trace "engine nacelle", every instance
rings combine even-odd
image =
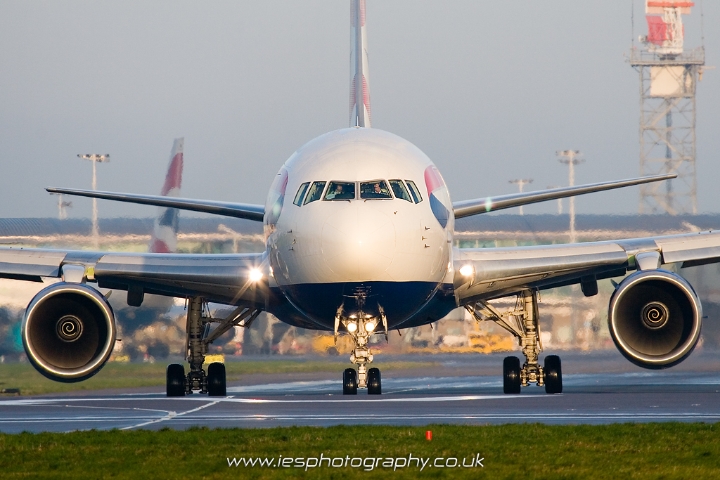
[[[60,282],[44,288],[31,301],[25,313],[22,324],[22,339],[27,356],[33,365],[41,374],[53,380],[67,383],[85,380],[99,371],[108,359],[113,349],[116,338],[115,318],[111,307],[103,296],[95,289],[84,284],[64,283]]]
[[[670,367],[684,360],[693,350],[699,338],[701,328],[702,308],[701,303],[690,284],[677,274],[664,270],[648,270],[636,272],[624,279],[616,289],[610,300],[608,319],[610,332],[617,348],[629,361],[644,368],[657,369]]]

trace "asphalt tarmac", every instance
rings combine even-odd
[[[595,356],[572,355],[564,359],[564,392],[557,395],[546,395],[543,387],[529,386],[518,395],[503,395],[500,374],[488,374],[487,369],[498,370],[497,363],[502,357],[434,357],[438,368],[398,370],[383,374],[383,395],[370,396],[363,390],[356,396],[342,396],[340,380],[326,374],[295,376],[252,376],[236,385],[228,385],[228,397],[209,397],[199,394],[169,399],[160,388],[141,391],[118,391],[34,397],[7,397],[0,399],[0,431],[7,433],[99,429],[173,428],[184,429],[192,426],[257,428],[298,425],[324,426],[346,424],[421,425],[436,423],[469,424],[492,424],[534,422],[550,424],[605,424],[619,422],[655,422],[659,421],[720,422],[720,375],[715,354],[701,354],[698,359],[677,370],[649,371],[631,366],[616,353]],[[468,370],[478,370],[480,375],[467,375]]]

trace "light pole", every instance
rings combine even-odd
[[[63,200],[63,194],[52,194],[57,195],[58,199],[58,219],[62,220],[67,219],[67,214],[66,207],[72,207],[72,202]]]
[[[563,212],[563,208],[562,199],[558,198],[560,199],[557,199],[558,213],[558,215],[561,215]],[[550,189],[556,189],[561,187],[559,186],[548,186],[545,188]]]
[[[96,163],[109,162],[110,154],[77,154],[79,158],[91,161],[92,165],[92,190],[97,190],[96,167]],[[97,198],[92,199],[93,204],[92,219],[92,234],[94,243],[96,248],[98,247],[99,243],[98,215],[97,204]]]
[[[524,185],[529,184],[533,182],[533,179],[513,179],[515,180],[510,180],[509,183],[513,184],[517,184],[519,189],[519,192],[522,193],[524,188]],[[519,213],[520,215],[524,215],[523,210],[523,206],[519,206]]]
[[[562,151],[557,151],[558,161],[569,166],[569,186],[574,186],[574,166],[584,162],[585,160],[581,158],[581,152],[576,150],[564,150]],[[569,201],[570,229],[570,243],[576,243],[575,224],[575,213],[574,196],[570,196]]]

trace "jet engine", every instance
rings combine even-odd
[[[60,282],[44,288],[31,301],[25,313],[22,324],[22,338],[26,354],[35,368],[46,377],[56,381],[70,383],[85,380],[99,371],[108,359],[114,347],[116,334],[114,313],[103,295],[93,288],[84,284],[77,284]]]
[[[615,344],[620,351],[629,361],[644,368],[655,369],[668,368],[683,361],[693,350],[699,338],[701,328],[702,308],[701,303],[690,284],[677,274],[664,270],[647,270],[634,273],[623,280],[616,289],[610,300],[608,317],[609,329]]]

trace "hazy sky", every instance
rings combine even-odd
[[[56,216],[56,199],[43,191],[45,185],[90,188],[91,164],[76,157],[78,153],[111,153],[111,162],[98,166],[98,189],[159,194],[174,137],[185,136],[185,170],[183,196],[264,204],[267,189],[280,166],[300,145],[329,130],[348,126],[349,66],[349,0],[163,1],[5,1],[0,2],[0,217]],[[398,134],[419,146],[439,166],[454,201],[516,191],[509,178],[534,177],[533,189],[567,184],[567,168],[556,162],[556,149],[581,149],[587,160],[576,172],[577,184],[631,177],[638,174],[639,83],[637,73],[624,61],[631,41],[631,0],[486,2],[478,1],[367,0],[373,126]],[[697,161],[699,207],[702,212],[720,212],[720,70],[708,70],[700,84],[698,96]],[[636,188],[577,198],[578,213],[636,213],[639,193]],[[704,1],[705,44],[708,65],[720,65],[720,2]],[[100,216],[154,216],[154,208],[100,201]],[[685,21],[688,46],[700,46],[700,6]],[[635,0],[635,36],[646,32],[642,1]],[[70,216],[89,216],[91,200],[76,198]],[[555,201],[525,208],[526,213],[555,212]]]

